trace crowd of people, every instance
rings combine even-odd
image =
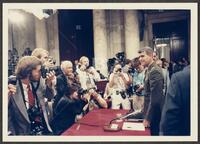
[[[173,71],[166,59],[159,59],[156,53],[149,47],[143,47],[138,52],[139,56],[130,60],[125,58],[123,63],[119,61],[115,61],[108,75],[108,81],[104,93],[99,93],[96,83],[105,77],[91,65],[88,58],[84,55],[73,63],[68,60],[62,61],[60,66],[56,67],[52,59],[49,55],[49,52],[41,48],[37,48],[32,52],[31,56],[24,56],[18,62],[15,74],[15,80],[8,83],[8,125],[9,135],[59,135],[81,119],[85,115],[94,109],[104,108],[105,109],[123,109],[135,111],[139,111],[141,118],[142,116],[144,126],[149,127],[151,131],[151,135],[190,135],[190,111],[189,107],[190,97],[190,71],[189,64],[185,61],[181,68],[173,64]]]

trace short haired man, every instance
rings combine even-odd
[[[144,88],[145,92],[144,96],[145,96],[144,104],[144,108],[143,110],[145,117],[143,123],[145,127],[150,127],[151,133],[153,135],[159,135],[159,125],[161,116],[163,100],[164,100],[163,91],[164,78],[162,73],[162,69],[157,65],[153,59],[153,50],[149,47],[145,47],[138,51],[139,55],[139,59],[141,63],[144,67],[147,67],[147,70],[145,76]]]

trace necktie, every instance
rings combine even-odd
[[[30,85],[27,86],[28,92],[28,96],[29,106],[32,107],[36,104],[35,103],[34,97],[32,91],[30,87]]]

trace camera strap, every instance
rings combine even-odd
[[[24,91],[21,80],[19,79],[16,80],[19,82],[19,85],[22,96],[26,109],[27,109],[26,102],[25,98]]]
[[[41,117],[40,118],[42,119],[38,120],[42,123],[44,130],[44,131],[48,132],[46,131],[50,132],[49,131],[47,127],[43,113],[43,111],[39,103],[39,101],[37,93],[36,93],[38,89],[40,84],[40,79],[37,83],[36,88],[33,83],[32,81],[31,83],[33,94],[34,95],[36,99],[37,107],[39,109],[41,116],[40,114]]]

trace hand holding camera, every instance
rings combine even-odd
[[[122,70],[121,68],[114,68],[114,74],[119,75],[121,74]]]
[[[95,74],[96,70],[95,71],[94,67],[90,67],[88,70],[89,73],[93,75]]]
[[[15,94],[16,92],[16,86],[12,84],[9,84],[8,87],[8,95],[10,96]]]
[[[85,71],[86,70],[86,66],[84,65],[80,65],[80,69],[81,71]]]
[[[144,86],[142,85],[138,85],[137,90],[136,88],[136,92],[141,92],[144,88]]]
[[[52,83],[53,80],[56,79],[55,72],[54,71],[50,71],[50,72],[46,74],[46,82],[49,87],[51,87]]]

